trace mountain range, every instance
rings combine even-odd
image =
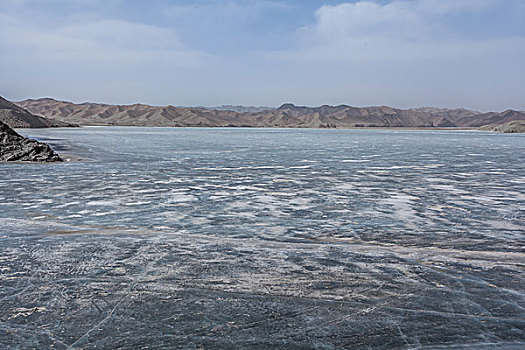
[[[410,109],[399,109],[385,106],[369,107],[354,107],[346,105],[310,107],[298,106],[288,103],[274,109],[265,109],[255,112],[238,112],[226,109],[212,109],[197,107],[152,106],[143,104],[123,105],[114,105],[95,103],[82,103],[78,104],[47,98],[25,100],[16,103],[19,108],[14,113],[23,114],[24,112],[37,115],[34,127],[46,121],[51,124],[59,122],[68,124],[89,125],[152,126],[193,127],[282,127],[305,128],[345,128],[368,127],[436,127],[440,128],[455,127],[476,128],[485,125],[507,123],[513,121],[525,120],[525,112],[512,110],[484,113],[463,109],[418,108]],[[2,102],[10,103],[2,98]]]

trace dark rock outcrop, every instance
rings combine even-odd
[[[18,161],[41,162],[59,162],[64,161],[47,144],[39,142],[35,140],[26,138],[17,133],[6,124],[0,121],[0,161]]]

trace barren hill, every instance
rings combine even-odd
[[[50,119],[43,116],[39,116],[35,115],[23,108],[5,99],[0,96],[0,121],[3,122],[12,128],[41,128],[54,127],[77,126],[66,121],[65,122],[57,120]]]
[[[512,121],[507,123],[494,125],[487,125],[483,126],[480,128],[481,130],[498,132],[505,133],[525,133],[525,120],[519,120],[515,121]]]
[[[33,114],[1,97],[0,98],[0,121],[3,122],[12,128],[26,128],[24,127],[41,128],[50,127],[51,123],[45,118],[33,115]]]
[[[151,106],[142,104],[126,105],[112,105],[92,103],[77,104],[45,98],[20,101],[18,105],[36,114],[61,121],[83,125],[158,126],[257,127],[341,128],[366,127],[476,127],[488,124],[498,124],[516,120],[525,120],[525,113],[511,110],[500,113],[483,113],[461,109],[421,108],[404,110],[385,106],[358,108],[345,105],[334,106],[306,107],[285,104],[278,108],[251,113],[242,113],[226,110],[213,110],[202,108],[183,108],[171,106]]]

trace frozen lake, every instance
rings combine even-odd
[[[463,131],[265,129],[91,127],[78,129],[18,129],[18,133],[50,143],[59,153],[75,155],[85,161],[56,164],[0,164],[0,347],[5,348],[266,348],[359,349],[426,348],[523,348],[525,344],[525,136]]]

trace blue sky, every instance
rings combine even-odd
[[[205,0],[187,1],[147,0],[3,0],[0,17],[0,95],[13,100],[48,96],[78,102],[91,101],[122,104],[139,102],[160,105],[212,105],[231,104],[278,106],[285,101],[303,105],[348,104],[357,106],[386,105],[404,108],[421,106],[464,107],[479,110],[525,109],[525,0],[397,0],[393,1]]]

